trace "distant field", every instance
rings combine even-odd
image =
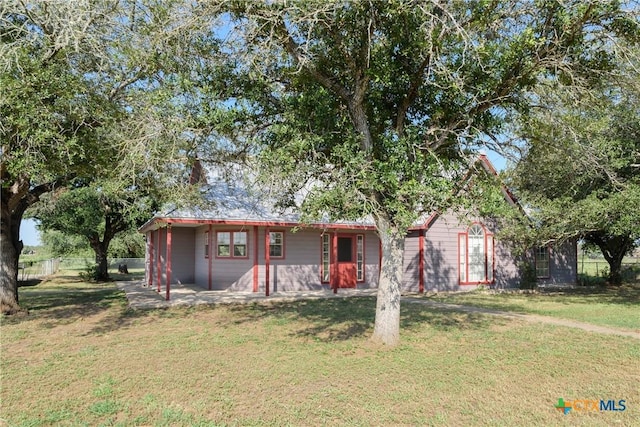
[[[485,425],[634,426],[640,418],[640,340],[604,335],[575,329],[531,323],[475,313],[461,313],[405,303],[401,312],[402,344],[391,350],[370,343],[375,309],[375,298],[338,299],[251,305],[232,305],[144,311],[129,311],[124,296],[113,284],[84,283],[75,276],[58,276],[39,285],[21,289],[21,303],[31,311],[29,316],[2,318],[1,367],[3,386],[0,391],[3,421],[12,426],[86,425],[157,426],[277,426],[300,425],[317,426],[421,425],[442,426]],[[561,399],[625,399],[628,408],[621,412],[572,412],[566,416],[553,406]],[[638,301],[612,298],[606,304],[630,309],[622,315],[638,316]],[[594,299],[557,296],[557,305],[592,306]],[[590,318],[596,323],[602,312],[596,309]],[[540,304],[533,298],[517,304]]]
[[[596,258],[592,258],[580,256],[578,260],[577,270],[578,272],[578,283],[582,285],[605,285],[609,272],[609,265],[602,257]],[[623,282],[629,284],[640,283],[640,258],[628,257],[623,260],[622,269],[622,274]]]
[[[604,258],[600,258],[594,259],[586,257],[580,257],[578,261],[578,273],[594,276],[601,276],[605,272],[609,272],[609,265]],[[627,257],[623,261],[623,269],[634,270],[640,274],[640,258]]]

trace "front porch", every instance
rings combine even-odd
[[[134,309],[145,309],[164,308],[176,306],[191,306],[205,304],[257,303],[262,302],[278,302],[311,299],[355,297],[375,296],[378,289],[338,289],[336,293],[331,289],[296,291],[276,291],[267,296],[263,293],[253,292],[239,292],[224,290],[207,290],[195,284],[171,284],[171,295],[169,300],[166,299],[164,289],[160,293],[156,288],[145,285],[143,281],[131,281],[129,282],[116,282],[117,287],[125,292],[130,307]]]

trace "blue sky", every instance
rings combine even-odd
[[[32,219],[23,219],[21,223],[20,232],[20,237],[23,242],[24,246],[38,246],[41,244],[39,232],[36,228],[36,221]]]
[[[489,150],[488,150],[486,154],[489,159],[497,171],[503,171],[506,167],[506,159],[499,154],[493,151]]]

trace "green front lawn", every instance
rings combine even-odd
[[[433,300],[447,303],[468,305],[494,309],[551,316],[591,323],[598,325],[636,330],[640,330],[640,285],[633,286],[628,285],[618,288],[579,288],[563,291],[550,291],[531,293],[508,292],[500,293],[495,293],[487,291],[479,291],[464,293],[442,293],[427,297]]]
[[[3,421],[12,426],[71,425],[341,425],[611,425],[632,426],[640,418],[640,340],[600,334],[473,313],[461,313],[405,303],[402,310],[402,344],[392,350],[370,343],[375,309],[375,298],[334,299],[258,305],[231,305],[132,312],[126,306],[123,294],[111,284],[93,285],[70,278],[59,278],[21,290],[21,303],[32,311],[29,316],[2,318],[1,396]],[[627,409],[622,412],[573,412],[565,416],[553,407],[559,399],[626,399]],[[509,297],[495,296],[503,302]]]

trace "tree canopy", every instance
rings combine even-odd
[[[179,115],[168,112],[174,107],[170,82],[172,58],[182,39],[181,25],[188,21],[187,10],[181,2],[80,0],[41,2],[5,1],[0,4],[0,120],[2,202],[0,236],[2,248],[0,258],[0,308],[3,313],[18,312],[17,265],[22,246],[19,236],[20,223],[26,210],[46,194],[77,179],[92,180],[107,177],[111,180],[118,179],[121,187],[148,184],[167,189],[181,181],[179,175],[189,170],[182,159],[189,151],[179,145],[184,141]]]
[[[259,160],[260,177],[277,185],[281,205],[297,204],[296,194],[303,189],[307,195],[300,207],[307,218],[353,219],[369,216],[375,221],[383,252],[373,338],[390,345],[398,342],[404,238],[408,229],[425,213],[431,213],[454,201],[451,195],[458,177],[483,146],[498,148],[505,144],[501,137],[517,116],[526,124],[541,99],[536,90],[549,81],[559,89],[591,88],[612,70],[626,45],[639,41],[638,7],[634,2],[499,0],[451,2],[405,0],[393,2],[258,2],[213,0],[194,4],[188,1],[82,0],[73,3],[8,1],[0,5],[0,96],[2,143],[2,266],[0,292],[3,313],[17,309],[16,269],[20,243],[17,229],[25,210],[43,194],[77,179],[108,179],[120,190],[148,185],[167,189],[181,181],[188,155],[210,156],[223,165],[244,159]]]
[[[202,25],[209,32],[202,37],[212,45],[209,62],[219,78],[202,82],[224,101],[218,111],[232,112],[237,127],[245,130],[243,137],[252,142],[262,162],[262,170],[281,186],[282,204],[294,203],[294,192],[313,183],[302,208],[310,217],[328,213],[333,218],[373,216],[382,243],[383,257],[373,338],[392,345],[398,342],[400,289],[405,231],[422,213],[437,210],[449,197],[451,187],[462,161],[470,159],[487,140],[500,145],[499,135],[515,113],[527,114],[534,102],[530,90],[543,79],[553,79],[561,85],[585,83],[581,76],[610,67],[612,43],[622,36],[637,37],[637,19],[617,2],[543,2],[513,1],[433,2],[411,1],[391,2],[208,2],[202,16],[214,16],[222,25]]]
[[[547,88],[539,93],[545,105],[523,121],[519,132],[529,142],[527,152],[512,173],[510,182],[517,190],[523,202],[533,207],[530,215],[537,226],[522,235],[530,240],[543,244],[556,240],[579,238],[600,249],[610,266],[609,283],[619,284],[621,279],[620,270],[623,257],[638,246],[640,237],[640,135],[640,86],[637,69],[638,56],[629,63],[622,62],[611,71],[603,82],[590,88],[588,93],[564,90],[560,88]]]
[[[43,229],[60,231],[69,236],[79,236],[85,239],[95,254],[95,268],[93,272],[93,279],[101,281],[109,279],[107,259],[111,242],[118,236],[126,232],[134,231],[146,221],[159,207],[156,199],[149,194],[145,194],[145,189],[130,188],[125,191],[118,192],[104,185],[100,186],[92,185],[67,188],[63,190],[58,194],[52,194],[40,203],[33,214],[39,220]]]

